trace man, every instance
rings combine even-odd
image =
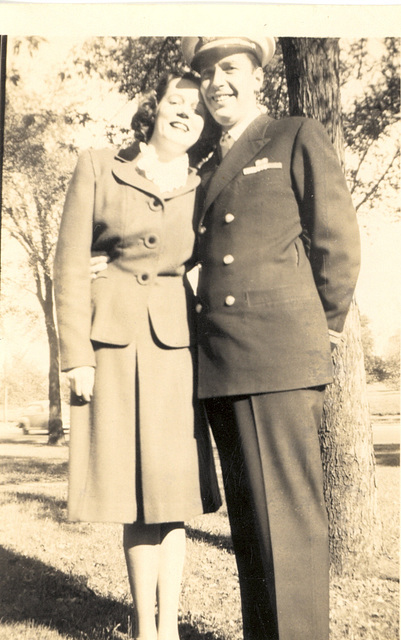
[[[338,341],[352,297],[359,269],[359,237],[355,213],[336,154],[319,122],[299,117],[276,121],[258,110],[257,97],[263,83],[263,68],[274,55],[274,38],[215,38],[183,37],[182,46],[185,59],[201,76],[201,92],[209,111],[222,128],[221,146],[202,169],[202,188],[198,230],[200,272],[197,309],[199,324],[199,395],[204,401],[220,456],[241,590],[244,640],[328,640],[328,582],[329,568],[327,518],[324,504],[318,430],[321,419],[325,386],[333,380],[329,340]]]

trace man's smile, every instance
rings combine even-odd
[[[220,93],[219,94],[215,94],[212,96],[208,98],[217,104],[221,104],[225,102],[229,99],[235,96],[234,95],[233,93]]]

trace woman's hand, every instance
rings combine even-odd
[[[72,369],[67,372],[67,377],[69,381],[71,390],[74,394],[83,399],[84,401],[89,402],[91,399],[93,392],[95,372],[95,368],[91,366],[83,366]]]
[[[91,279],[95,279],[98,273],[107,269],[110,258],[107,254],[102,255],[98,255],[90,258],[90,275]]]

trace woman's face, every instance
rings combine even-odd
[[[166,91],[157,108],[155,124],[152,139],[152,144],[159,143],[165,145],[167,141],[185,152],[198,141],[204,125],[206,110],[197,85],[188,79],[175,78],[169,82]]]

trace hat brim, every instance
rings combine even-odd
[[[247,53],[252,56],[260,67],[264,66],[257,55],[254,49],[245,45],[234,45],[229,44],[225,45],[220,45],[206,51],[198,51],[193,58],[191,65],[193,69],[199,73],[202,67],[206,64],[212,64],[218,60],[219,60],[235,53]]]
[[[198,51],[191,41],[195,38],[187,38],[188,42],[183,48],[185,57],[190,60],[190,64],[193,70],[198,72],[206,64],[213,64],[218,60],[232,54],[239,53],[246,53],[253,56],[260,67],[265,67],[274,55],[275,49],[275,43],[273,38],[266,39],[266,44],[250,40],[247,43],[246,39],[230,39],[221,38],[207,43],[200,47]]]
[[[244,44],[245,45],[233,44],[219,44],[219,45],[209,49],[202,50],[195,54],[192,60],[191,65],[192,68],[199,73],[205,65],[214,63],[221,58],[234,54],[241,53],[245,53],[253,56],[258,65],[262,67],[262,63],[253,48]]]

